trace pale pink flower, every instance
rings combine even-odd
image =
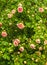
[[[40,13],[44,12],[44,9],[43,8],[39,8],[39,12],[42,12]]]
[[[23,23],[18,23],[17,26],[19,29],[23,29],[25,27]]]
[[[31,43],[30,48],[35,49],[35,45],[33,43],[32,45]]]
[[[2,31],[1,35],[3,36],[1,37],[7,37],[7,32],[6,31]]]
[[[8,14],[8,18],[12,18],[13,14],[9,13],[11,14]]]
[[[24,51],[24,47],[20,47],[19,49],[22,53]]]
[[[14,9],[10,12],[13,14],[15,14],[16,10]]]
[[[40,45],[40,39],[37,39],[35,40],[37,44],[38,42]]]
[[[18,12],[21,13],[23,12],[23,7],[22,6],[18,6]]]
[[[18,46],[20,42],[20,40],[18,39],[17,39],[13,40],[13,42],[14,46]]]

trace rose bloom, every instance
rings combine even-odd
[[[30,48],[35,49],[35,45],[33,43],[32,45],[31,43]]]
[[[10,12],[13,14],[15,14],[16,10],[14,9]]]
[[[23,23],[18,23],[17,26],[19,29],[23,29],[25,27]]]
[[[44,9],[43,8],[39,8],[39,12],[42,12],[40,13],[44,12]]]
[[[36,39],[36,43],[40,43],[40,39]]]
[[[45,46],[47,44],[47,40],[45,40],[44,43]]]
[[[2,27],[2,23],[0,21],[0,27]]]
[[[21,13],[23,12],[23,7],[22,6],[18,6],[18,12]]]
[[[12,18],[13,14],[9,13],[11,14],[8,14],[8,18]]]
[[[7,37],[7,32],[6,31],[2,31],[1,35],[3,36],[1,37]]]
[[[20,42],[20,40],[18,39],[17,39],[13,40],[13,42],[14,46],[18,46]]]
[[[24,47],[20,47],[19,49],[22,53],[24,51]]]

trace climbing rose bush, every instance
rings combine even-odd
[[[22,0],[24,1],[20,0],[0,0],[0,65],[47,65],[47,0]]]

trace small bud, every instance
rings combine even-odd
[[[19,50],[18,53],[19,54],[20,54]]]
[[[34,62],[34,58],[30,58],[33,60]]]
[[[38,59],[36,59],[35,62],[38,62]]]
[[[25,62],[24,60],[24,64],[27,64],[26,60]]]

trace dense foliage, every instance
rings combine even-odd
[[[0,65],[47,65],[47,0],[0,0]]]

